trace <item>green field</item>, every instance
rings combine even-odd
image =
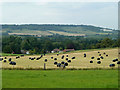
[[[3,88],[117,88],[118,86],[118,70],[44,70],[46,71],[42,70],[3,70],[2,73],[2,84]]]

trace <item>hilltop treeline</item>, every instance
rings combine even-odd
[[[6,36],[8,37],[3,37],[2,40],[2,51],[5,53],[11,53],[13,52],[17,54],[21,53],[21,50],[29,50],[31,54],[32,53],[38,54],[41,53],[49,52],[56,48],[61,49],[59,50],[68,49],[72,49],[74,48],[76,50],[93,49],[101,48],[114,47],[118,47],[118,40],[120,43],[120,40],[116,39],[113,40],[109,38],[102,39],[98,40],[99,39],[92,39],[91,37],[91,39],[80,37],[75,37],[59,36],[43,37],[39,38],[33,37],[26,37],[22,38],[24,37],[12,36]]]

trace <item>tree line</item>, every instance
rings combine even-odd
[[[54,49],[57,48],[61,50],[68,49],[82,50],[89,49],[107,48],[110,47],[108,48],[118,47],[120,43],[120,39],[116,39],[106,38],[102,39],[88,38],[81,37],[77,36],[78,37],[70,36],[72,37],[64,36],[57,35],[55,36],[47,36],[41,37],[39,38],[30,36],[28,37],[11,36],[8,36],[2,37],[2,52],[6,53],[10,53],[15,52],[13,53],[20,54],[21,52],[21,50],[26,50],[30,51],[31,54],[40,54],[48,52],[50,52]]]

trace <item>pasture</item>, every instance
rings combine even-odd
[[[118,70],[2,70],[2,84],[3,88],[118,88]]]
[[[78,51],[69,53],[61,54],[58,55],[58,56],[55,54],[48,54],[44,56],[38,60],[37,59],[37,58],[41,56],[39,55],[27,55],[23,57],[17,58],[16,60],[16,56],[7,56],[5,60],[5,56],[3,56],[3,60],[1,61],[2,63],[2,68],[30,68],[37,69],[44,68],[44,63],[46,63],[46,69],[59,69],[59,67],[56,67],[58,66],[53,63],[55,62],[59,63],[63,62],[67,62],[68,64],[68,66],[66,66],[66,69],[70,69],[73,68],[77,69],[92,68],[112,68],[108,66],[111,64],[115,64],[115,67],[113,68],[117,68],[118,66],[117,61],[113,62],[113,58],[114,59],[118,58],[118,49],[116,48],[113,49],[106,49],[102,50],[86,51],[78,52]],[[16,62],[16,66],[15,64],[14,66],[9,64],[11,62],[7,60],[10,58],[12,59],[10,60]],[[35,57],[34,61],[28,58],[34,58]],[[71,62],[69,62],[65,59],[68,58],[68,60],[71,60]],[[61,58],[64,54],[64,58],[62,60]],[[101,63],[99,64],[96,62],[100,61]],[[84,54],[86,54],[86,57],[84,57]],[[75,57],[75,59],[72,59],[72,57]],[[45,62],[45,59],[47,59],[47,62]],[[90,63],[91,60],[94,63]],[[101,59],[100,60],[96,60],[99,58]],[[100,58],[101,57],[102,55],[103,59]],[[94,57],[94,59],[93,59],[90,57]],[[53,60],[56,58],[57,58],[57,60]],[[51,58],[52,56],[53,58],[52,60]],[[68,56],[68,57],[66,56],[67,54]],[[6,60],[6,62],[3,61]],[[109,56],[106,56],[107,55]]]
[[[2,56],[3,60],[0,61],[1,63],[2,61],[2,69],[3,67],[2,74],[2,84],[3,88],[118,88],[118,69],[116,69],[118,66],[117,62],[120,60],[118,58],[118,49],[116,48],[113,49],[106,49],[98,50],[100,49],[94,50],[87,50],[75,51],[67,53],[55,54],[57,53],[51,54],[46,54],[44,57],[44,54],[41,58],[39,57],[42,55],[31,55],[19,56],[21,55],[13,56]],[[55,62],[60,63],[64,62],[68,63],[68,66],[65,67],[65,70],[61,70],[64,68],[62,67],[56,67],[58,66],[54,64]],[[46,63],[46,69],[54,69],[52,70],[42,70],[44,67],[44,63]],[[14,63],[15,61],[16,65],[13,63],[13,65],[9,64],[12,60]],[[4,70],[6,69],[22,69],[20,70]],[[116,66],[111,67],[108,65],[113,64]],[[71,60],[71,62],[69,62],[65,59],[68,58],[68,60]],[[64,54],[64,58],[62,60],[61,56],[62,58]],[[101,63],[96,63],[99,61],[101,61]],[[80,70],[73,70],[75,69],[82,69]],[[55,69],[61,69],[59,70],[53,70]],[[99,57],[101,57],[102,55],[103,59]],[[11,57],[11,60],[10,62],[9,60]],[[31,59],[29,58],[34,58],[36,59]],[[100,58],[100,60],[96,60],[99,58]],[[116,61],[116,57],[118,60],[118,61]],[[36,69],[37,70],[32,70],[32,69]],[[103,70],[98,70],[98,69],[102,69]],[[113,61],[115,58],[115,62]],[[3,61],[6,60],[6,62]],[[89,62],[93,61],[92,62],[92,63]],[[94,69],[98,68],[97,69],[97,70]],[[37,60],[38,57],[39,59]],[[26,70],[21,70],[24,69]]]

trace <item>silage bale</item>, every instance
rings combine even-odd
[[[101,61],[97,61],[98,64],[101,64]]]
[[[93,63],[92,59],[90,62],[91,63]]]
[[[115,64],[110,64],[109,66],[111,67],[115,67]]]

